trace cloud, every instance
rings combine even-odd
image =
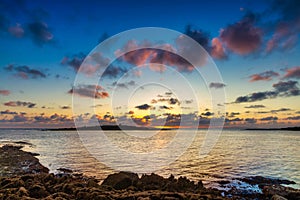
[[[68,106],[60,106],[61,109],[70,109],[72,107]]]
[[[8,28],[8,32],[15,37],[20,38],[24,36],[24,30],[21,25],[17,23],[15,26],[12,26]]]
[[[266,52],[269,53],[275,50],[281,50],[279,51],[290,49],[294,47],[297,43],[298,38],[298,34],[300,30],[300,18],[299,1],[295,0],[288,0],[284,1],[280,0],[273,0],[270,6],[270,9],[265,14],[270,16],[275,14],[278,16],[275,20],[270,22],[271,29],[275,31],[274,32],[269,40],[268,40],[266,48]]]
[[[225,121],[227,123],[236,122],[240,122],[244,120],[241,118],[236,118],[230,119],[226,118]]]
[[[278,117],[274,116],[276,117],[270,116],[262,118],[261,117],[260,121],[277,121],[278,119]]]
[[[223,83],[213,82],[209,84],[209,88],[213,88],[217,89],[224,88],[226,85]]]
[[[192,27],[191,25],[187,25],[184,33],[188,36],[190,37],[200,44],[205,50],[210,51],[211,47],[209,45],[209,33],[206,32],[200,29],[198,30],[192,29]]]
[[[150,106],[152,105],[145,104],[141,104],[143,105],[139,105],[134,108],[136,108],[140,110],[147,110],[152,107]]]
[[[258,121],[254,118],[247,118],[244,120],[246,123],[253,124],[257,122]]]
[[[296,66],[298,67],[294,67],[286,70],[286,73],[283,78],[286,79],[294,78],[296,79],[300,79],[300,66]]]
[[[260,45],[262,44],[262,40],[263,32],[260,28],[255,26],[256,17],[253,13],[248,13],[243,19],[233,24],[231,24],[224,29],[222,29],[220,33],[220,37],[221,41],[225,44],[226,47],[235,53],[242,55],[246,55],[254,52],[259,49]]]
[[[60,123],[73,122],[73,120],[66,115],[59,114],[55,113],[56,114],[53,114],[49,116],[44,116],[44,114],[42,114],[38,116],[34,116],[33,118],[34,122],[41,123],[48,123],[50,124],[55,122],[56,123]]]
[[[162,65],[172,66],[177,68],[178,71],[183,72],[190,72],[194,70],[194,66],[193,66],[183,58],[177,54],[175,48],[169,44],[165,44],[159,45],[155,47],[149,48],[150,44],[149,42],[145,42],[138,44],[137,41],[131,40],[124,45],[124,47],[116,51],[115,54],[120,60],[132,64],[136,66],[143,66],[144,64],[151,63],[149,66],[151,70],[159,72],[164,72],[166,68]],[[184,45],[180,43],[187,42],[185,38],[177,40],[178,45]],[[200,59],[201,56],[197,55],[197,59],[193,57],[193,52],[189,54],[195,62]],[[186,48],[184,51],[188,51]],[[124,52],[128,52],[125,55]],[[196,62],[199,63],[201,62]]]
[[[19,113],[8,110],[4,110],[6,111],[0,111],[0,114],[5,115],[16,115]]]
[[[116,81],[112,83],[112,86],[119,88],[123,88],[128,89],[129,86],[133,86],[136,85],[135,81],[131,80],[131,81],[123,83],[117,83]]]
[[[201,115],[209,117],[207,116],[211,116],[215,114],[213,113],[208,111],[206,112],[201,114]]]
[[[300,120],[300,116],[293,116],[291,117],[287,117],[286,120]]]
[[[86,56],[84,53],[79,53],[77,54],[76,54],[70,57],[66,56],[62,59],[61,64],[70,66],[76,73],[79,69]]]
[[[281,112],[291,111],[291,109],[289,108],[282,108],[275,110],[271,110],[270,112],[274,113]]]
[[[258,74],[254,74],[249,77],[251,79],[248,81],[252,82],[261,81],[267,81],[272,80],[273,77],[275,77],[279,76],[279,73],[269,70],[270,71],[266,71]]]
[[[297,86],[298,81],[291,81],[283,82],[285,81],[280,81],[280,82],[273,84],[273,86],[274,90],[272,91],[256,92],[245,96],[241,96],[237,98],[236,97],[235,103],[253,102],[268,99],[279,97],[285,97],[296,96],[300,95],[300,91],[298,87]]]
[[[100,99],[107,98],[109,97],[109,93],[105,91],[104,90],[101,86],[97,85],[79,85],[81,86],[74,87],[67,92],[70,94],[74,94],[83,97],[93,98]]]
[[[169,110],[173,108],[171,107],[169,107],[165,105],[158,107],[163,110],[164,109]]]
[[[36,104],[36,103],[29,102],[17,101],[10,101],[3,104],[6,106],[17,107],[21,107],[21,106],[30,108],[34,108]]]
[[[0,119],[0,122],[10,122],[8,123],[14,122],[18,123],[19,122],[24,122],[28,121],[28,118],[23,115],[24,114],[20,114],[18,115],[14,115],[13,118],[9,119],[3,118],[5,119]]]
[[[7,96],[11,93],[10,92],[9,90],[0,90],[0,95]]]
[[[245,108],[255,109],[258,108],[265,108],[265,106],[263,105],[252,105],[248,106],[245,106]]]
[[[224,46],[223,45],[219,38],[213,38],[211,42],[212,43],[211,52],[210,52],[212,57],[220,60],[223,59],[227,59],[227,57]]]
[[[273,86],[279,94],[279,95],[284,96],[298,96],[300,93],[300,91],[298,87],[297,86],[298,82],[296,81],[291,81],[283,82],[285,81],[281,81],[275,84],[273,84]]]
[[[8,65],[5,69],[8,71],[16,72],[16,76],[21,78],[24,79],[29,79],[29,78],[33,79],[42,78],[46,78],[46,76],[42,71],[35,69],[33,69],[25,65],[20,66]]]
[[[238,112],[230,112],[232,113],[228,113],[228,117],[231,118],[237,116],[235,115],[240,115],[240,113]]]
[[[35,43],[39,46],[43,46],[45,44],[51,42],[49,41],[53,41],[53,37],[54,37],[52,33],[51,33],[49,28],[47,24],[43,22],[39,21],[35,22],[33,22],[28,24],[27,26],[30,36],[34,43]]]

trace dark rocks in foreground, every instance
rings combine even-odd
[[[214,189],[205,188],[200,180],[198,184],[184,177],[179,177],[178,179],[171,175],[168,179],[156,174],[145,174],[140,177],[137,174],[129,172],[121,172],[109,175],[101,184],[94,178],[84,176],[79,174],[75,174],[70,170],[64,168],[58,169],[64,173],[55,175],[48,173],[48,169],[40,164],[37,158],[31,153],[22,151],[20,146],[4,146],[0,148],[0,200],[5,199],[43,199],[47,200],[56,199],[108,199],[131,200],[152,200],[167,199],[171,200],[180,199],[203,199],[208,200],[217,199],[271,199],[278,200],[291,199],[300,200],[300,190],[290,188],[281,186],[280,184],[289,182],[276,179],[269,179],[262,177],[253,177],[244,179],[250,184],[263,184],[262,188],[263,193],[246,194],[225,192]]]

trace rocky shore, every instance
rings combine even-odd
[[[261,190],[261,192],[252,193],[242,192],[232,188],[227,191],[222,191],[215,189],[205,188],[200,180],[196,183],[184,177],[175,178],[172,174],[169,178],[165,178],[156,174],[145,174],[141,176],[130,172],[121,172],[109,175],[102,183],[92,177],[88,177],[74,173],[70,170],[66,169],[59,169],[63,173],[55,174],[49,173],[48,169],[40,164],[35,154],[23,151],[20,146],[15,146],[5,145],[0,148],[0,199],[82,199],[116,199],[123,200],[170,199],[203,199],[207,200],[214,199],[282,199],[295,199],[300,200],[300,191],[292,188],[282,186],[281,184],[292,184],[288,180],[272,179],[261,177],[247,177],[241,180],[249,184],[258,186]]]

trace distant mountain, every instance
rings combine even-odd
[[[269,131],[276,130],[281,130],[296,131],[300,131],[300,127],[288,127],[284,128],[248,128],[244,130],[265,130]]]
[[[114,130],[173,130],[170,128],[162,128],[162,129],[147,127],[139,127],[135,126],[119,125],[104,125],[100,126],[96,126],[86,127],[73,128],[75,127],[69,128],[59,128],[41,129],[44,131],[67,131],[84,130],[101,130],[105,131]]]

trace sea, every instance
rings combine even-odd
[[[199,156],[199,152],[203,143],[208,136],[207,130],[199,130],[192,134],[189,130],[184,130],[184,136],[180,138],[176,138],[176,130],[171,130],[158,132],[154,130],[144,131],[132,130],[124,132],[120,131],[105,131],[106,142],[111,143],[103,149],[98,147],[99,155],[105,154],[105,157],[97,156],[89,150],[91,145],[98,145],[83,139],[82,134],[91,135],[91,137],[98,137],[97,131],[86,131],[79,134],[75,131],[52,131],[0,129],[0,145],[22,141],[29,144],[22,149],[41,154],[37,157],[43,165],[49,168],[51,173],[59,173],[58,168],[65,168],[70,169],[77,173],[81,173],[87,176],[92,176],[102,181],[110,174],[118,171],[121,169],[127,169],[127,171],[132,171],[137,168],[131,168],[123,154],[115,151],[124,150],[123,152],[134,155],[152,155],[148,157],[142,157],[147,160],[141,163],[137,160],[136,165],[139,165],[139,174],[154,172],[167,178],[172,174],[176,177],[184,176],[192,180],[197,181],[201,180],[206,187],[222,188],[224,189],[229,188],[233,185],[226,186],[218,184],[222,181],[229,181],[230,184],[243,185],[239,181],[240,178],[251,176],[262,176],[272,178],[280,178],[297,182],[289,187],[300,189],[300,132],[292,131],[236,130],[223,130],[209,151],[205,156]],[[164,163],[164,159],[170,159],[164,164],[155,169],[154,170],[153,165],[159,163]],[[168,149],[168,144],[175,140],[180,140],[173,144],[173,147]],[[182,150],[182,144],[192,141],[186,148]],[[155,157],[158,154],[150,154],[158,150],[164,150]],[[181,153],[177,155],[176,149],[180,149]],[[110,148],[111,144],[118,148]],[[105,160],[110,158],[112,162]]]

